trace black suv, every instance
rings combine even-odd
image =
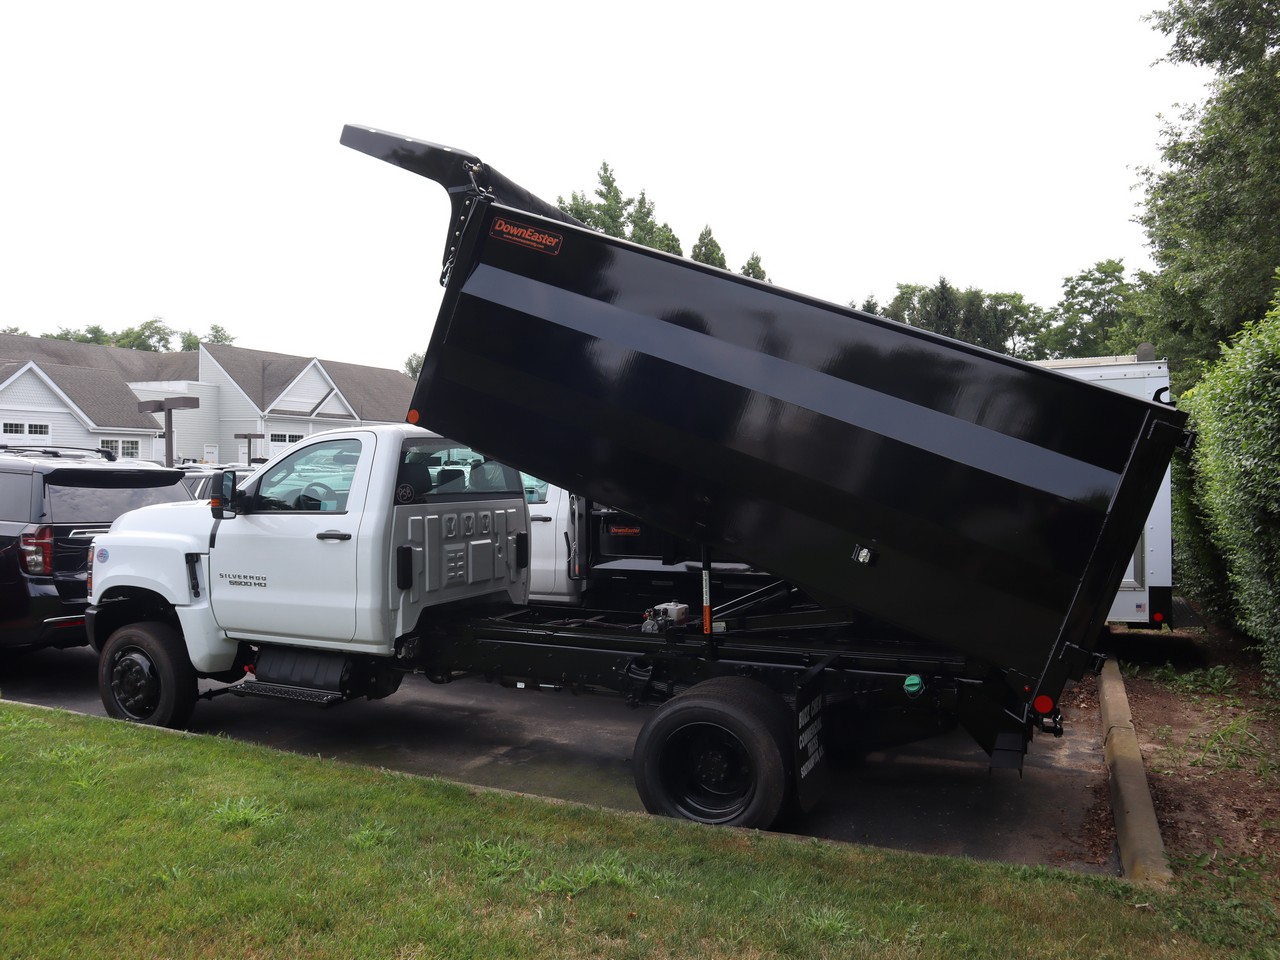
[[[87,603],[87,552],[93,536],[108,529],[114,519],[129,510],[156,503],[191,499],[180,472],[145,462],[117,460],[109,451],[62,447],[35,447],[0,444],[0,650],[40,647],[69,647],[87,643],[83,614]]]

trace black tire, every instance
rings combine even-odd
[[[102,700],[108,714],[116,718],[149,725],[180,728],[185,726],[190,717],[197,698],[198,688],[196,673],[188,658],[181,636],[173,627],[161,622],[142,622],[126,625],[113,632],[102,649],[99,665],[99,687]]]
[[[748,678],[717,678],[698,684],[661,706],[640,730],[634,750],[635,780],[640,798],[650,813],[709,823],[768,829],[785,808],[791,792],[792,764],[791,735],[794,719],[783,701],[763,684]]]

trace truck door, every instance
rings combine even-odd
[[[530,600],[544,602],[576,602],[581,596],[581,580],[571,577],[571,565],[582,558],[574,555],[580,546],[579,519],[576,498],[566,490],[525,474],[523,478],[530,523]]]
[[[371,432],[338,437],[329,436],[300,448],[272,466],[247,488],[240,513],[218,524],[210,551],[211,603],[219,625],[231,635],[248,639],[287,639],[320,644],[349,643],[355,635],[356,606],[361,590],[359,532],[375,441]]]

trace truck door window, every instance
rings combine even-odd
[[[424,503],[433,500],[491,499],[497,497],[520,497],[522,489],[521,476],[517,471],[476,451],[442,438],[414,438],[403,445],[394,496],[395,504]]]
[[[289,511],[344,513],[361,450],[361,441],[351,438],[326,440],[297,451],[278,463],[263,477],[258,485],[254,508],[256,512]]]
[[[521,472],[526,503],[540,504],[547,503],[549,483],[526,473]]]

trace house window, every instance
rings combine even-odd
[[[138,458],[140,453],[140,441],[136,440],[101,439],[98,443],[99,448],[104,449],[119,457],[132,458]]]
[[[48,438],[50,434],[49,424],[42,423],[3,422],[3,434],[7,436],[19,436],[28,435]]]
[[[294,434],[274,433],[270,435],[270,442],[274,444],[290,444],[299,441],[303,439],[303,435],[299,434]]]

